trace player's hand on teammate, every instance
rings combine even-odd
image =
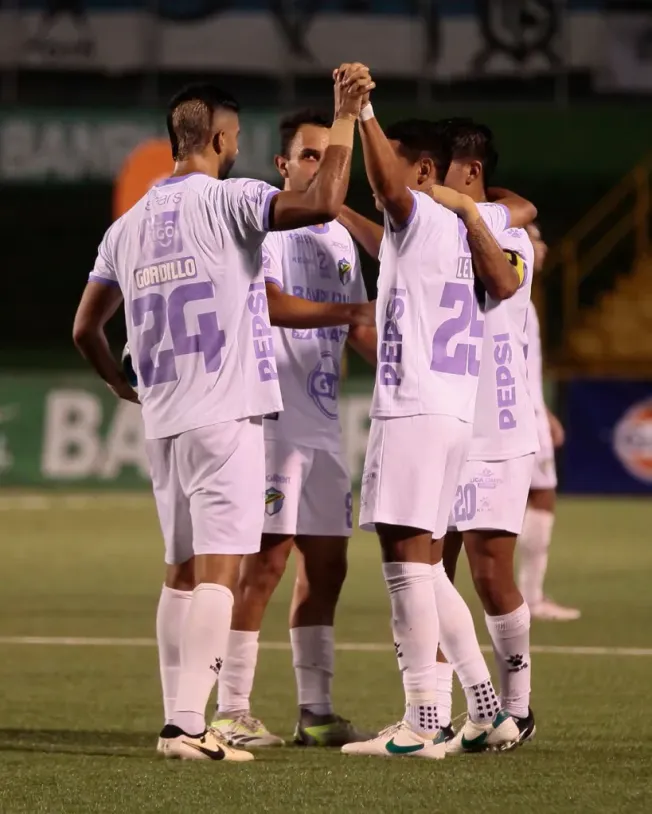
[[[369,101],[369,94],[376,86],[371,77],[369,69],[365,64],[357,63],[344,63],[333,71],[335,103],[335,118],[357,118],[363,105]]]
[[[461,219],[476,218],[480,216],[476,205],[470,196],[460,193],[455,190],[441,185],[435,184],[430,188],[429,193],[432,198],[438,203],[457,214]]]
[[[559,448],[565,443],[565,431],[560,421],[555,414],[548,410],[548,417],[552,441],[554,448]]]
[[[375,320],[376,302],[374,301],[361,303],[354,306],[354,312],[350,323],[352,326],[363,327],[374,327],[376,323]]]

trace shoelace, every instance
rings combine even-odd
[[[387,727],[379,733],[377,737],[381,738],[392,736],[396,734],[400,731],[407,726],[406,721],[401,721]]]
[[[233,729],[238,725],[239,725],[251,732],[255,732],[260,729],[264,729],[264,727],[261,720],[254,718],[250,713],[243,713],[235,718],[230,728]]]

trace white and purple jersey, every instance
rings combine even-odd
[[[486,295],[484,314],[484,337],[477,398],[469,460],[497,461],[510,459],[536,452],[539,447],[534,410],[528,379],[526,326],[531,293],[534,250],[525,229],[508,229],[496,238],[520,276],[520,287],[510,299],[499,302]]]
[[[280,439],[309,448],[339,451],[342,446],[338,404],[342,354],[348,334],[348,325],[336,327],[305,329],[273,328],[274,344],[284,408],[283,412],[269,417],[264,422],[266,439]],[[334,221],[323,226],[311,226],[291,231],[270,233],[263,242],[263,268],[266,282],[274,284],[288,294],[318,302],[361,302],[367,299],[356,247],[348,231],[338,222]]]
[[[120,286],[124,299],[128,341],[136,370],[146,436],[151,439],[167,437],[204,426],[282,410],[261,262],[261,245],[267,231],[270,201],[279,190],[265,183],[248,179],[219,181],[199,172],[168,179],[151,189],[137,204],[111,226],[103,238],[90,280]]]
[[[553,446],[547,409],[544,398],[543,381],[543,367],[539,320],[534,304],[530,302],[528,311],[526,331],[527,335],[527,371],[531,397],[536,420],[540,448],[548,457],[553,455]]]
[[[455,214],[437,203],[425,193],[413,192],[413,209],[408,221],[401,229],[394,229],[386,213],[378,289],[376,319],[378,330],[378,363],[371,413],[372,418],[432,414],[450,415],[470,424],[474,416],[484,327],[474,290],[474,276],[464,227]],[[508,225],[509,211],[501,205],[486,204],[480,206],[481,215],[494,235],[501,233]]]

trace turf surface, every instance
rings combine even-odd
[[[190,811],[259,812],[407,812],[418,808],[453,813],[465,808],[491,813],[652,812],[652,592],[651,504],[643,501],[571,500],[561,502],[548,588],[556,599],[581,606],[584,617],[577,623],[533,625],[532,643],[543,646],[651,649],[642,655],[543,653],[534,656],[533,703],[538,723],[538,740],[513,754],[471,756],[434,763],[406,758],[387,760],[345,757],[334,751],[291,748],[262,752],[254,763],[241,766],[167,763],[156,758],[154,748],[161,717],[155,649],[147,642],[154,636],[154,611],[160,583],[160,546],[154,512],[148,498],[30,498],[5,492],[0,501],[3,576],[0,594],[0,813],[5,814]],[[394,657],[389,650],[338,652],[336,672],[337,711],[369,727],[382,727],[400,718],[402,699]],[[374,537],[360,533],[352,543],[350,575],[340,604],[339,642],[390,645],[388,610]],[[262,650],[253,709],[272,730],[289,737],[294,724],[294,690],[289,651],[279,649]],[[265,642],[287,642],[286,617],[290,579],[285,580],[271,608],[262,637]],[[21,644],[6,639],[35,636],[140,639],[144,642],[97,645]],[[459,583],[469,597],[465,569]],[[489,641],[479,615],[480,640]],[[455,712],[463,712],[458,695]]]

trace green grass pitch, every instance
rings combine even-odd
[[[0,498],[1,583],[0,588],[0,813],[7,814],[130,812],[408,812],[412,811],[547,814],[652,812],[652,503],[641,500],[564,500],[560,503],[548,589],[557,600],[581,606],[584,617],[574,624],[535,623],[531,641],[546,651],[533,656],[533,702],[538,724],[537,740],[512,754],[469,756],[434,763],[407,758],[386,760],[346,757],[335,751],[288,748],[258,753],[255,763],[243,765],[165,763],[153,753],[161,718],[156,652],[151,643],[161,572],[161,547],[152,503],[148,496],[33,496],[4,492]],[[350,572],[339,610],[337,641],[351,645],[380,644],[388,649],[345,649],[337,655],[335,692],[338,712],[368,727],[383,727],[401,717],[402,695],[390,638],[388,608],[375,537],[358,532],[351,543]],[[294,683],[288,649],[262,649],[253,708],[272,730],[290,737],[295,720]],[[287,643],[288,577],[274,599],[263,633],[265,643]],[[143,640],[100,645],[30,644],[17,641],[26,637],[70,637]],[[489,641],[476,603],[472,602],[482,643]],[[460,587],[470,597],[467,569],[462,569]],[[570,652],[581,647],[605,648],[601,653]],[[636,648],[636,653],[618,654],[615,648]],[[455,713],[463,710],[458,694]]]

